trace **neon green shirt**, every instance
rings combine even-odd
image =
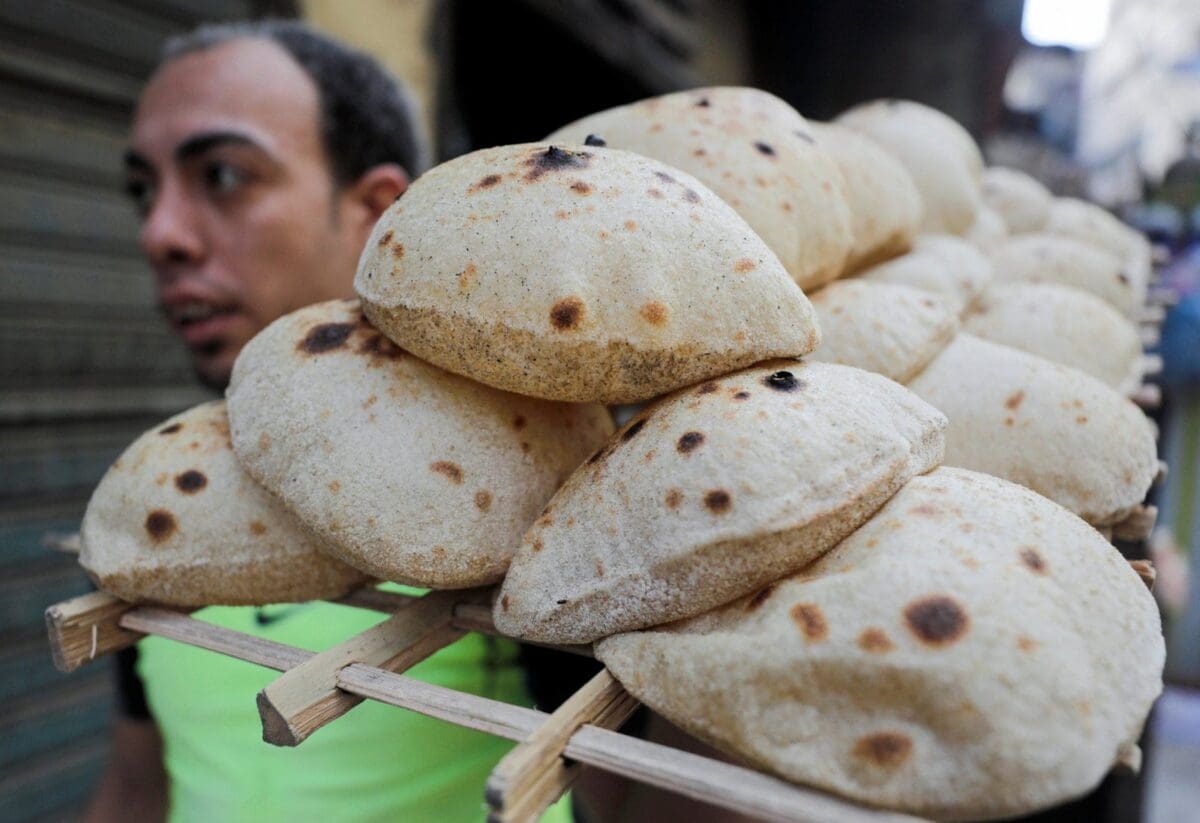
[[[171,823],[237,823],[379,821],[477,821],[484,819],[483,790],[487,775],[512,744],[501,739],[369,700],[317,732],[297,748],[279,748],[263,742],[255,695],[279,674],[258,666],[162,638],[148,637],[139,644],[138,672],[144,684],[148,704],[163,736],[170,790]],[[316,602],[264,608],[267,625],[261,625],[255,608],[211,607],[194,614],[200,620],[313,651],[325,650],[387,617],[358,608]],[[508,702],[530,705],[516,661],[517,647],[511,642],[470,634],[409,670],[408,674],[424,681]],[[547,821],[570,821],[567,803],[561,801],[543,819]]]

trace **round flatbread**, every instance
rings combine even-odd
[[[611,420],[603,406],[551,403],[501,392],[439,369],[397,348],[365,320],[356,300],[321,303],[284,316],[251,340],[236,360],[228,397],[234,447],[245,469],[281,499],[341,559],[379,578],[433,588],[464,588],[495,583],[502,577],[520,537],[559,485],[579,463],[612,433]]]
[[[1127,397],[1141,385],[1143,351],[1136,327],[1125,317],[1098,297],[1078,289],[1051,284],[1029,282],[993,285],[984,295],[976,309],[965,320],[964,329],[981,338],[1012,347],[1079,370],[1102,381]],[[830,338],[829,328],[822,313],[822,327],[826,329],[825,346]]]
[[[553,132],[546,140],[582,144],[590,134],[602,138],[609,147],[628,150],[659,160],[694,176],[733,207],[773,250],[797,283],[807,291],[840,275],[853,242],[850,211],[843,197],[841,174],[833,158],[814,140],[812,126],[786,102],[762,90],[740,87],[714,87],[664,95],[590,115]]]
[[[992,281],[992,264],[981,251],[965,239],[951,235],[923,234],[917,238],[910,252],[864,270],[858,277],[868,281],[898,284],[932,292],[948,301],[960,316],[970,309]]]
[[[811,128],[820,144],[835,160],[843,178],[845,199],[849,206],[854,245],[845,269],[852,272],[908,251],[920,230],[923,210],[921,196],[911,176],[900,162],[866,136],[838,124],[811,123]]]
[[[361,259],[355,285],[370,320],[400,346],[439,366],[499,388],[546,399],[616,403],[637,402],[774,356],[806,354],[820,342],[812,307],[775,256],[733,210],[687,173],[615,148],[532,144],[486,149],[452,160],[423,175],[378,221]]]
[[[917,394],[946,414],[949,420],[945,464],[986,472],[1031,488],[1098,526],[1120,522],[1144,499],[1158,470],[1155,439],[1150,424],[1141,410],[1106,384],[1084,373],[1018,350],[961,333],[908,385]]]
[[[366,575],[326,554],[324,545],[239,466],[232,448],[224,401],[213,401],[181,413],[142,435],[113,464],[92,495],[83,521],[80,563],[100,588],[128,601],[190,607],[209,605],[253,605],[337,597],[367,580]]]
[[[1002,218],[990,208],[983,206],[979,211],[976,220],[962,237],[987,254],[999,246],[1009,235],[1008,229]]]
[[[856,369],[827,364],[777,360],[678,392],[642,412],[571,477],[525,536],[494,607],[495,626],[507,634],[550,643],[585,643],[606,635],[699,614],[807,564],[863,522],[909,478],[940,463],[944,417],[898,384]]]
[[[681,727],[736,756],[782,776],[863,802],[942,820],[975,820],[1022,815],[1085,793],[1117,762],[1128,759],[1161,686],[1165,652],[1157,606],[1135,571],[1095,529],[1034,492],[986,475],[944,467],[910,481],[870,521],[810,567],[712,613],[657,629],[609,637],[597,644],[596,654],[631,694]]]
[[[982,195],[984,203],[1002,218],[1011,234],[1035,232],[1043,230],[1049,217],[1050,207],[1054,198],[1051,192],[1039,181],[1022,171],[1001,167],[989,167],[982,174]]]
[[[1059,284],[1090,292],[1111,305],[1128,318],[1133,316],[1144,299],[1134,279],[1119,258],[1102,249],[1081,240],[1044,232],[1011,236],[992,252],[991,259],[996,283],[1030,282]]]
[[[980,205],[979,176],[983,167],[981,154],[970,134],[952,119],[934,109],[912,101],[894,100],[877,100],[853,107],[836,118],[837,123],[865,134],[898,159],[911,175],[923,199],[923,231],[962,234],[974,223]]]
[[[959,319],[951,302],[934,293],[896,284],[858,279],[835,282],[814,294],[812,300],[823,330],[822,345],[807,359],[851,366],[880,374],[899,383],[906,383],[940,352],[959,331]]]
[[[1140,234],[1102,207],[1082,199],[1067,197],[1053,198],[1048,211],[1045,232],[1070,237],[1101,248],[1124,261],[1134,250]]]

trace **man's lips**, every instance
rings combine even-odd
[[[212,316],[207,319],[192,321],[176,325],[177,331],[187,344],[193,347],[221,339],[230,331],[237,321],[238,317],[232,313],[225,313]]]
[[[163,304],[163,311],[172,326],[188,345],[193,347],[211,342],[224,336],[238,319],[238,315],[232,307],[222,306],[204,301],[192,300]]]

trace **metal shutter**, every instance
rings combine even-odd
[[[205,20],[249,17],[252,4],[241,0],[164,0],[120,3],[109,0],[3,0],[0,5],[0,706],[0,806],[5,820],[78,819],[105,759],[112,676],[106,664],[65,677],[53,669],[45,642],[42,612],[47,605],[90,589],[72,557],[45,549],[41,541],[46,531],[74,532],[92,487],[115,455],[139,433],[167,415],[207,397],[194,382],[181,346],[172,339],[154,309],[151,275],[138,254],[134,211],[121,194],[120,158],[135,96],[153,65],[163,37]]]

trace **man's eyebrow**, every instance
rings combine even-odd
[[[233,131],[210,131],[196,134],[187,138],[175,148],[174,154],[177,161],[182,162],[195,157],[221,145],[232,144],[246,145],[256,148],[273,157],[273,153],[268,150],[262,143],[245,133]]]

